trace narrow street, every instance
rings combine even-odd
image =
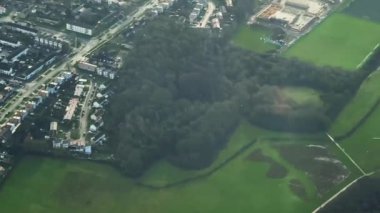
[[[80,139],[78,140],[84,144],[86,143],[86,135],[87,131],[89,114],[91,107],[91,101],[94,97],[96,93],[96,91],[92,82],[91,80],[90,85],[90,87],[87,93],[85,100],[84,100],[80,115],[79,126]]]
[[[208,1],[208,7],[206,12],[201,22],[200,23],[199,27],[201,28],[205,28],[210,18],[210,17],[213,13],[216,7],[214,3],[210,1],[209,3]]]

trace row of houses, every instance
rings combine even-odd
[[[1,29],[5,29],[0,34],[0,51],[1,55],[0,68],[0,73],[11,77],[15,77],[20,80],[29,80],[36,76],[40,71],[48,67],[64,52],[63,47],[68,44],[51,36],[44,35],[40,35],[36,29],[30,27],[26,24],[5,22],[0,24]]]
[[[11,116],[8,119],[0,128],[0,139],[5,140],[16,131],[21,124],[23,120],[26,116],[32,112],[50,95],[55,93],[63,83],[67,81],[73,77],[73,74],[69,72],[64,72],[53,80],[48,87],[44,89],[40,89],[36,94],[34,94],[32,98],[25,102],[23,108],[15,111],[15,113]],[[52,85],[53,82],[56,87],[48,89]]]
[[[89,63],[90,62],[84,61],[80,61],[78,64],[78,68],[85,71],[89,71],[90,72],[106,78],[113,79],[116,77],[116,71],[113,70],[108,68],[102,67],[98,67],[98,65]]]

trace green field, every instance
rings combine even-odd
[[[262,27],[256,26],[251,27],[245,26],[240,29],[240,30],[234,39],[234,44],[244,49],[251,50],[256,52],[263,53],[273,50],[275,50],[277,47],[273,44],[266,42],[265,42],[261,39],[270,37],[272,33],[271,31]]]
[[[380,152],[380,107],[377,107],[376,109],[352,136],[340,142],[343,147],[358,164],[367,172],[369,172],[380,169],[380,160],[378,156]],[[371,74],[363,83],[355,96],[349,104],[344,109],[333,124],[330,130],[330,133],[335,136],[343,135],[353,128],[370,110],[380,98],[380,70]]]
[[[214,168],[241,149],[244,146],[250,143],[255,138],[260,134],[261,135],[265,134],[265,131],[251,126],[247,122],[243,122],[237,129],[231,137],[229,142],[226,146],[219,154],[217,158],[212,165],[205,169],[199,170],[187,170],[181,169],[172,165],[165,160],[162,160],[153,165],[144,175],[140,180],[142,182],[148,184],[157,186],[161,186],[193,177],[206,173]]]
[[[370,116],[366,123],[359,128],[351,137],[341,142],[343,147],[351,156],[366,172],[371,172],[380,169],[380,160],[379,156],[380,150],[380,107],[378,107],[376,111]]]
[[[318,196],[316,190],[316,185],[306,173],[287,161],[274,144],[298,146],[305,146],[310,143],[318,144],[323,141],[309,141],[298,137],[292,134],[277,134],[287,139],[271,141],[267,137],[277,136],[276,133],[255,128],[244,122],[236,133],[231,138],[231,143],[221,155],[221,159],[227,156],[254,137],[260,136],[260,140],[236,158],[210,176],[190,183],[166,189],[154,190],[135,185],[133,180],[126,178],[110,167],[103,165],[81,161],[61,160],[55,160],[47,158],[27,157],[20,162],[0,191],[0,212],[50,212],[60,213],[67,212],[94,213],[101,212],[122,213],[126,212],[163,213],[179,212],[188,213],[201,212],[214,213],[249,212],[281,212],[298,213],[309,212],[324,200]],[[179,174],[180,178],[188,177],[188,173],[178,173],[179,170],[173,172],[172,168],[157,167],[145,175],[151,176],[150,180],[158,179],[160,181],[152,183],[160,184],[179,179],[171,177]],[[252,154],[258,150],[266,156],[267,161],[260,161],[252,160]],[[291,189],[291,184],[298,184],[297,187],[301,187],[301,196]],[[169,172],[169,176],[162,175],[165,171]],[[299,156],[308,157],[307,153]]]
[[[283,87],[285,88],[281,88],[281,92],[283,93],[285,97],[290,99],[296,103],[298,105],[304,105],[308,104],[318,106],[322,106],[323,104],[322,99],[321,101],[319,92],[313,89],[305,87]]]
[[[204,180],[195,182],[187,185],[159,191],[146,189],[133,185],[131,181],[121,176],[115,171],[106,166],[82,162],[66,161],[28,157],[18,166],[0,193],[0,212],[26,212],[30,213],[39,212],[79,212],[83,213],[88,212],[97,213],[109,212],[116,213],[133,212],[156,213],[185,212],[183,213],[204,212],[226,213],[235,212],[300,212],[309,211],[318,204],[317,200],[305,202],[290,191],[288,184],[289,179],[296,176],[303,180],[308,181],[304,173],[291,171],[285,179],[271,179],[266,177],[266,173],[269,167],[267,163],[258,163],[247,161],[243,155],[219,172]]]
[[[378,0],[357,0],[352,2],[348,8],[346,8],[344,12],[350,15],[352,15],[361,18],[366,19],[377,22],[380,22],[380,15],[379,11],[380,7],[380,1]]]
[[[335,136],[343,135],[355,126],[365,115],[377,101],[380,97],[380,70],[370,75],[363,83],[355,96],[351,101],[344,109],[333,124],[330,130],[330,133]]]
[[[322,66],[327,66],[340,67],[349,70],[354,70],[373,49],[380,41],[380,25],[369,21],[338,13],[331,16],[318,26],[294,44],[289,50],[285,52],[285,56],[289,58],[296,58]]]
[[[208,168],[200,170],[185,170],[174,166],[164,160],[162,160],[153,165],[139,180],[140,182],[156,186],[163,186],[171,183],[180,181],[188,178],[198,176],[206,173],[213,169],[219,165],[228,158],[235,154],[237,152],[243,147],[250,143],[254,139],[258,139],[273,136],[273,132],[265,130],[260,128],[254,127],[247,122],[242,122],[242,123],[230,138],[229,143],[227,143],[225,148],[220,152],[216,160]],[[311,135],[296,135],[292,133],[276,133],[276,136],[280,136],[286,138],[292,138],[301,136],[306,137],[314,137]]]

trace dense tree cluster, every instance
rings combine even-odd
[[[254,124],[271,129],[292,131],[315,132],[324,130],[355,91],[364,75],[359,72],[345,72],[331,68],[319,68],[293,60],[288,60],[270,55],[261,55],[236,48],[224,37],[213,37],[209,31],[189,28],[180,23],[164,18],[152,22],[136,36],[135,48],[129,55],[115,87],[116,93],[111,101],[106,122],[106,128],[111,134],[111,141],[121,168],[129,175],[139,175],[154,161],[160,158],[165,158],[175,165],[186,168],[196,169],[208,166],[214,159],[242,118],[246,118]],[[286,85],[311,87],[319,91],[325,107],[299,106],[286,100],[282,101],[276,90]]]

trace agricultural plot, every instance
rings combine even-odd
[[[163,213],[180,212],[188,213],[199,212],[221,213],[240,212],[302,212],[313,209],[319,202],[315,196],[306,202],[294,193],[289,186],[290,181],[295,178],[300,181],[293,184],[305,184],[301,180],[310,185],[304,186],[307,193],[314,188],[303,172],[294,173],[294,169],[287,171],[285,178],[268,176],[271,165],[265,162],[257,162],[247,159],[248,155],[243,155],[217,173],[203,180],[169,189],[153,190],[136,186],[132,181],[123,177],[113,170],[105,166],[81,162],[65,162],[58,160],[29,158],[23,161],[14,172],[0,193],[1,204],[0,212],[63,212],[112,212],[116,213],[129,212]],[[273,206],[273,201],[280,204]]]
[[[289,58],[297,58],[301,60],[313,63],[319,66],[327,66],[340,67],[349,70],[354,70],[358,68],[362,62],[370,54],[380,41],[380,24],[375,23],[340,13],[337,13],[328,18],[307,35],[302,38],[287,51],[285,52],[285,56]]]
[[[212,165],[204,169],[200,170],[185,170],[174,166],[164,160],[162,160],[153,165],[138,181],[144,184],[160,187],[178,182],[201,175],[205,174],[216,168],[241,150],[248,145],[253,142],[257,139],[271,137],[274,133],[270,131],[255,127],[251,125],[247,122],[242,122],[241,124],[230,138],[230,140],[219,154],[217,158],[212,164]],[[298,137],[293,133],[287,133],[276,133],[276,136],[287,138],[291,138]],[[298,136],[309,137],[313,137],[312,135],[308,135],[299,135]]]
[[[326,145],[322,140],[304,140],[293,134],[279,134],[255,128],[244,122],[232,137],[230,142],[231,146],[226,147],[227,153],[222,153],[221,157],[231,153],[235,150],[230,148],[242,146],[253,137],[263,138],[227,165],[210,176],[190,183],[166,189],[153,190],[135,185],[133,181],[122,176],[116,171],[106,166],[80,161],[68,161],[29,157],[23,160],[13,173],[0,192],[1,207],[0,212],[115,212],[190,212],[230,212],[234,211],[243,212],[255,211],[260,212],[299,212],[312,211],[323,199],[319,195],[327,192],[322,186],[332,186],[320,181],[333,180],[347,174],[345,170],[339,171],[340,167],[334,168],[335,160],[325,148],[312,147],[308,145]],[[268,139],[279,135],[288,139],[274,140]],[[158,169],[150,174],[156,177],[162,172]],[[282,205],[272,205],[274,201]],[[323,161],[330,158],[330,163]],[[318,163],[315,157],[321,158]],[[334,186],[335,182],[327,182]],[[170,173],[174,176],[179,174]]]
[[[360,88],[355,96],[351,101],[344,109],[333,124],[329,132],[334,136],[339,136],[344,134],[351,130],[354,126],[358,124],[363,117],[367,114],[380,98],[380,71],[376,71],[369,76],[362,84]]]
[[[351,3],[349,7],[346,8],[344,12],[347,14],[360,18],[380,23],[380,15],[379,11],[380,7],[380,1],[376,0],[356,0]]]
[[[173,187],[156,190],[136,185],[133,180],[126,178],[108,166],[81,161],[55,160],[46,158],[28,157],[22,160],[11,175],[0,192],[0,212],[55,212],[59,213],[70,212],[92,213],[103,212],[117,212],[174,213],[180,212],[187,213],[199,212],[218,213],[243,212],[282,212],[287,213],[310,212],[325,199],[321,194],[327,196],[325,189],[321,189],[318,178],[327,177],[322,180],[334,180],[342,175],[346,175],[346,171],[335,168],[332,175],[329,169],[334,161],[334,156],[330,155],[329,149],[308,146],[312,144],[325,145],[325,141],[318,137],[314,140],[304,139],[292,134],[279,134],[255,128],[244,122],[231,138],[231,142],[236,142],[226,149],[231,152],[252,139],[250,138],[260,136],[261,139],[220,169],[211,175],[195,181]],[[148,173],[154,177],[159,177],[162,166]],[[319,164],[315,164],[309,168],[305,166],[311,162],[317,162],[314,157],[321,157]],[[183,173],[170,172],[170,176],[179,175],[183,178]],[[341,187],[343,183],[339,184],[330,182],[330,184]],[[324,157],[331,160],[331,163],[323,161]],[[281,139],[269,139],[279,135]],[[229,155],[231,153],[222,153],[221,157]],[[296,156],[292,150],[300,151]],[[166,182],[173,178],[160,180]],[[325,174],[316,171],[321,171]]]
[[[252,28],[247,26],[243,26],[240,30],[234,39],[234,44],[241,48],[261,53],[264,53],[273,50],[277,49],[276,45],[272,44],[267,41],[264,41],[271,37],[272,32],[269,30],[262,27],[256,26]]]
[[[357,163],[361,167],[368,173],[376,170],[380,169],[380,161],[379,157],[380,149],[380,105],[362,126],[350,137],[340,142],[342,146],[351,156]]]

